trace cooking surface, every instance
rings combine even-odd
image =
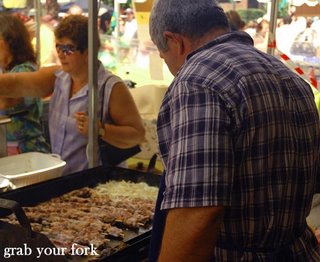
[[[0,194],[0,197],[14,200],[18,202],[23,206],[33,206],[37,204],[65,194],[73,190],[88,187],[94,187],[101,183],[111,180],[122,180],[136,182],[134,183],[145,182],[151,186],[158,186],[160,180],[160,176],[152,174],[141,173],[133,170],[119,168],[97,167],[99,168],[89,169],[78,173],[48,181],[34,185]],[[140,252],[139,249],[146,249],[149,242],[151,230],[151,226],[149,224],[146,228],[132,229],[127,228],[123,230],[124,235],[123,240],[112,239],[109,245],[115,249],[115,252],[103,258],[102,261],[124,261],[122,254],[132,258],[130,261],[135,261],[133,256],[141,256],[136,252]],[[87,261],[91,258],[77,257],[72,256],[71,261]],[[5,212],[0,213],[0,215],[8,214]]]

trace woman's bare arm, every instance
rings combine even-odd
[[[140,143],[144,141],[145,131],[140,115],[133,99],[129,91],[127,86],[123,83],[116,83],[112,91],[109,103],[109,112],[114,124],[105,124],[105,136],[103,137],[106,141],[115,146],[122,148],[127,148],[135,145]]]
[[[0,74],[0,96],[9,97],[23,97],[27,96],[32,97],[42,97],[50,95],[53,91],[55,79],[55,71],[60,67],[56,66],[42,68],[35,72],[24,72],[5,74]]]

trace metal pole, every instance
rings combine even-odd
[[[234,0],[232,0],[233,8],[231,9],[236,10],[236,1]]]
[[[8,117],[4,116],[0,118],[0,158],[2,157],[6,157],[7,155],[7,140],[6,133],[7,135],[6,124],[7,124],[11,122],[11,119]]]
[[[98,165],[98,130],[97,122],[98,123],[97,115],[98,101],[98,87],[97,82],[98,62],[97,58],[98,50],[98,43],[97,20],[97,1],[88,0],[88,11],[89,23],[88,34],[89,74],[89,98],[88,96],[89,102],[88,108],[89,120],[89,125],[88,148],[88,153],[89,169]]]
[[[119,55],[120,43],[120,26],[119,22],[120,16],[120,5],[118,1],[119,0],[114,0],[114,9],[115,17],[117,21],[116,22],[116,26],[114,30],[114,35],[116,42],[115,50],[116,60],[118,62]]]
[[[270,4],[271,4],[270,18],[269,29],[268,39],[268,43],[270,43],[271,37],[272,35],[275,40],[276,29],[277,25],[277,14],[279,2],[279,0],[272,0]],[[275,50],[276,49],[268,46],[267,51],[268,54],[274,55]]]
[[[40,0],[34,0],[35,17],[36,29],[36,34],[35,32],[36,40],[36,44],[37,62],[37,63],[40,68],[41,60],[41,50],[40,52],[41,46],[40,34],[41,18],[40,20],[41,14],[41,5]]]

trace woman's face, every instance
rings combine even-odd
[[[11,63],[12,59],[12,54],[11,54],[9,46],[5,40],[0,36],[0,66],[1,68],[6,69],[9,64]]]
[[[60,62],[61,62],[62,70],[68,73],[73,74],[81,73],[83,69],[87,70],[88,66],[88,51],[86,50],[85,52],[81,53],[78,49],[78,48],[70,39],[66,38],[61,38],[63,39],[56,39],[56,49]]]

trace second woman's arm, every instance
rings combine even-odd
[[[24,72],[5,74],[0,74],[0,96],[11,97],[23,97],[27,96],[32,97],[44,97],[50,95],[53,91],[55,79],[55,71],[60,67],[56,66],[42,68],[35,72]]]

